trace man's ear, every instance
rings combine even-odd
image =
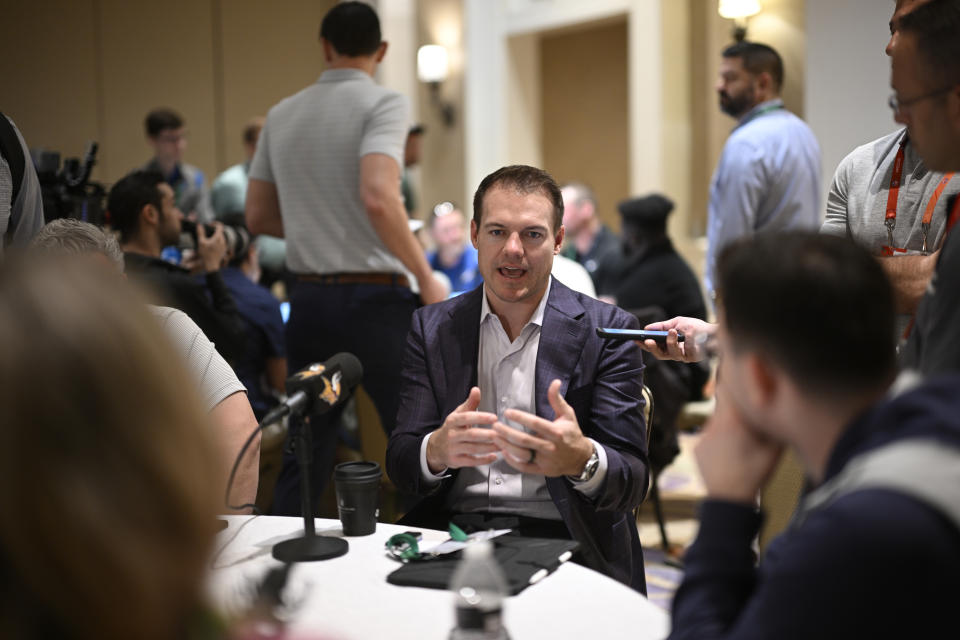
[[[779,378],[782,372],[760,353],[755,352],[746,356],[744,371],[749,378],[748,388],[752,403],[758,408],[767,409],[774,403],[780,390],[781,382]]]
[[[152,204],[145,204],[140,212],[140,220],[141,226],[147,225],[152,226],[159,226],[159,222],[160,214],[157,208]]]
[[[555,236],[554,255],[558,255],[562,246],[565,233],[565,227],[561,224],[558,231]]]
[[[765,71],[755,76],[758,90],[764,95],[764,101],[771,98],[775,94],[773,77],[769,72]]]
[[[478,227],[475,220],[471,218],[470,227],[470,234],[471,242],[474,248],[478,250]]]
[[[375,61],[379,64],[383,59],[387,50],[388,46],[388,42],[384,41],[380,43],[380,44],[375,55]]]
[[[321,38],[321,42],[323,50],[324,57],[324,61],[329,64],[334,60],[335,51],[331,43],[325,38]]]

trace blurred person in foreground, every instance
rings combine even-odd
[[[960,585],[960,405],[959,376],[934,379],[900,395],[886,395],[896,373],[893,292],[881,266],[865,250],[844,239],[805,232],[760,235],[731,244],[717,260],[720,364],[717,408],[694,451],[708,494],[700,509],[700,532],[685,556],[685,576],[674,598],[672,638],[871,638],[934,637],[955,623],[953,602]],[[804,495],[787,530],[771,542],[758,567],[752,545],[763,518],[755,500],[788,447],[802,464],[812,491]]]
[[[960,2],[956,0],[930,0],[900,18],[897,44],[893,47],[891,85],[894,91],[890,101],[897,122],[906,126],[911,142],[927,167],[932,171],[951,172],[960,171]],[[915,371],[924,376],[960,370],[960,341],[957,330],[960,325],[960,240],[956,226],[960,216],[960,196],[955,196],[948,202],[945,240],[931,280],[917,310],[914,327],[901,353],[901,367],[907,371]]]
[[[192,388],[202,402],[224,463],[219,486],[225,487],[229,469],[244,443],[257,424],[245,387],[231,368],[195,323],[184,312],[168,307],[146,305],[172,348],[191,376]],[[31,244],[31,251],[56,260],[71,256],[87,256],[112,269],[114,274],[124,274],[124,257],[114,236],[92,224],[71,218],[53,220],[42,228]],[[259,480],[259,440],[254,440],[238,468],[230,496],[231,505],[245,505],[255,502]],[[226,508],[221,502],[219,510]]]
[[[215,509],[221,496],[216,455],[198,397],[180,363],[169,356],[171,347],[145,305],[112,273],[81,257],[7,263],[0,273],[0,344],[0,424],[0,511],[0,612],[5,638],[125,638],[168,639],[190,637],[206,626],[200,603],[206,563],[215,536]]]

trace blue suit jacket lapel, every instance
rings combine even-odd
[[[561,382],[560,394],[565,395],[590,330],[581,322],[585,311],[571,290],[561,283],[554,279],[551,285],[550,292],[545,309],[538,352],[535,377],[535,403],[537,414],[547,419],[553,419],[555,414],[547,399],[547,391],[552,380],[559,378]]]
[[[479,347],[479,323],[482,304],[483,289],[479,286],[476,290],[463,294],[463,304],[450,308],[450,322],[442,325],[443,333],[440,337],[441,357],[445,371],[444,376],[448,387],[444,396],[449,406],[445,408],[447,413],[466,400],[471,387],[477,384],[477,366]]]

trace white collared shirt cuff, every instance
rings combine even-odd
[[[587,438],[593,445],[597,453],[599,462],[597,470],[591,479],[584,482],[572,481],[573,487],[589,499],[595,498],[599,493],[608,470],[608,462],[605,450],[601,445],[591,438]],[[421,457],[425,462],[425,454]]]
[[[427,448],[429,439],[433,432],[431,432],[424,437],[421,443],[420,454],[420,461],[421,477],[423,481],[429,485],[435,485],[448,476],[446,468],[439,474],[433,474],[430,470],[427,461]]]

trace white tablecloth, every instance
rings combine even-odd
[[[349,553],[336,559],[293,565],[286,594],[301,604],[293,611],[290,629],[345,640],[404,638],[423,640],[447,638],[454,621],[452,593],[442,590],[395,586],[386,582],[386,576],[401,565],[384,553],[384,544],[390,536],[406,528],[379,522],[374,535],[348,538]],[[541,639],[569,639],[583,640],[628,638],[632,640],[661,639],[669,633],[669,616],[637,592],[593,570],[568,562],[542,581],[505,600],[504,619],[513,640]],[[278,540],[302,534],[302,518],[228,516],[229,527],[218,536],[218,548],[223,548],[216,560],[209,588],[214,600],[227,609],[236,608],[251,585],[271,567],[280,565],[269,553]],[[316,519],[317,534],[343,537],[339,521]],[[423,530],[423,545],[448,538],[446,532]]]

